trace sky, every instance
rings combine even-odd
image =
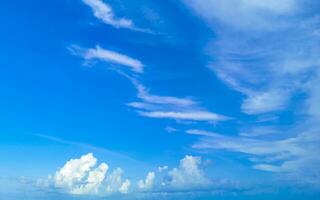
[[[0,1],[1,18],[0,91],[0,199],[10,200],[23,199],[29,200],[88,199],[142,199],[185,200],[192,199],[280,200],[320,199],[320,189],[320,2],[313,0],[197,0],[155,1],[145,0],[135,1],[113,0],[70,0],[48,1],[33,0],[29,1]]]

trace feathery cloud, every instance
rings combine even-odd
[[[120,65],[128,67],[133,71],[137,73],[143,73],[143,70],[144,66],[139,60],[135,59],[123,54],[109,50],[103,48],[98,45],[94,48],[87,48],[89,49],[82,48],[74,45],[69,48],[71,52],[75,55],[83,57],[84,61],[89,61],[96,60]]]
[[[224,150],[246,154],[250,156],[250,159],[253,163],[253,168],[271,172],[280,172],[291,177],[299,178],[299,181],[308,180],[308,181],[313,180],[314,183],[319,184],[319,169],[314,167],[320,164],[320,160],[316,153],[320,150],[319,144],[320,138],[318,133],[320,129],[314,129],[301,133],[294,137],[283,139],[274,140],[256,139],[244,137],[234,137],[211,133],[210,137],[202,138],[192,146],[196,149],[217,149]],[[202,133],[206,135],[211,132],[199,130],[196,130],[198,134]]]
[[[83,0],[83,2],[91,8],[95,17],[101,20],[106,24],[110,25],[116,28],[127,28],[132,29],[133,27],[133,23],[131,20],[123,18],[116,18],[112,9],[111,6],[105,3],[101,0]]]
[[[198,105],[199,103],[195,101],[190,98],[180,98],[169,96],[163,96],[150,94],[148,90],[144,86],[134,79],[130,79],[137,89],[138,93],[137,96],[142,102],[133,102],[126,104],[129,106],[137,109],[138,114],[145,117],[163,119],[171,119],[185,121],[222,121],[229,120],[230,118],[219,114],[208,111]]]

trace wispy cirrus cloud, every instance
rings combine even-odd
[[[144,66],[140,60],[136,59],[135,59],[123,54],[103,48],[98,45],[94,48],[84,48],[74,45],[73,45],[68,49],[75,55],[80,56],[87,62],[96,60],[113,64],[116,64],[121,66],[125,66],[129,68],[133,71],[137,73],[143,73],[143,70]]]
[[[231,119],[226,116],[211,112],[199,106],[199,103],[191,98],[181,98],[170,96],[163,96],[150,94],[148,90],[141,84],[137,80],[130,78],[130,79],[138,91],[137,96],[141,101],[139,102],[133,102],[126,104],[129,106],[137,109],[138,114],[145,117],[163,119],[171,119],[185,121],[223,121]]]
[[[316,166],[320,165],[320,160],[316,153],[320,150],[319,144],[320,140],[318,133],[319,129],[311,129],[311,130],[301,133],[293,137],[282,139],[258,139],[245,137],[241,136],[237,137],[223,135],[211,132],[200,130],[188,130],[187,133],[191,133],[199,135],[205,136],[193,145],[193,148],[198,149],[217,149],[224,150],[246,154],[252,163],[252,167],[259,170],[281,173],[286,176],[302,183],[309,183],[320,186],[319,177],[319,170]]]
[[[113,11],[110,5],[101,0],[83,0],[83,2],[91,8],[95,17],[101,20],[106,24],[108,24],[116,28],[126,28],[133,29],[134,27],[132,20],[124,18],[118,18],[115,16]]]
[[[244,0],[236,1],[210,0],[204,1],[184,0],[183,2],[202,18],[216,34],[215,38],[208,41],[207,54],[211,55],[215,61],[209,66],[220,79],[233,89],[245,95],[241,108],[245,114],[255,115],[285,110],[288,106],[292,97],[298,92],[310,92],[303,87],[307,82],[311,81],[310,74],[318,72],[317,68],[320,64],[320,60],[318,56],[320,50],[318,46],[319,38],[314,32],[319,29],[319,25],[315,22],[319,17],[315,11],[310,12],[312,4],[303,4],[303,2],[295,0],[275,1],[265,1],[267,2]]]

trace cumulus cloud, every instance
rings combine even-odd
[[[128,193],[129,189],[130,189],[131,183],[129,179],[126,179],[121,185],[119,189],[120,192],[124,194]]]
[[[127,28],[132,29],[133,27],[133,23],[131,20],[123,18],[116,18],[112,9],[110,5],[107,4],[101,0],[83,0],[83,2],[91,8],[95,17],[101,20],[106,24],[110,25],[116,28]]]
[[[106,191],[109,193],[117,192],[118,191],[122,193],[127,193],[130,186],[131,185],[129,180],[127,179],[123,181],[122,179],[123,171],[121,168],[117,168],[107,177],[106,182]]]
[[[99,47],[101,46],[96,46],[96,48],[87,48],[89,49],[82,48],[74,45],[70,47],[71,52],[76,55],[79,56],[83,57],[86,62],[96,60],[120,65],[125,66],[129,68],[133,71],[137,73],[143,73],[143,65],[139,60],[135,59],[123,54],[109,50]]]
[[[72,159],[67,162],[64,166],[55,173],[53,180],[55,186],[63,189],[68,193],[80,195],[85,194],[100,194],[98,195],[109,194],[119,192],[124,194],[129,192],[130,187],[130,180],[128,179],[122,180],[123,172],[122,168],[117,168],[107,176],[107,172],[110,167],[105,163],[101,163],[98,167],[94,168],[98,160],[90,153],[82,156],[78,159]]]
[[[182,189],[199,188],[208,186],[210,183],[210,179],[206,177],[201,167],[202,162],[201,157],[197,157],[189,155],[187,155],[182,159],[180,161],[179,167],[175,168],[174,168],[168,172],[169,180],[166,184],[172,186],[172,187]]]
[[[81,158],[79,159],[72,159],[65,164],[61,169],[57,171],[54,177],[55,182],[58,187],[66,187],[71,188],[83,180],[87,174],[91,169],[96,164],[97,160],[93,155],[93,154],[89,153],[89,154],[81,156]]]
[[[100,186],[104,180],[105,179],[105,175],[108,169],[109,168],[107,164],[103,163],[102,163],[95,169],[89,172],[87,179],[85,184],[81,184],[81,185],[77,187],[72,189],[71,193],[76,194],[98,194],[99,192]]]
[[[138,186],[140,189],[147,190],[151,189],[154,183],[155,176],[155,172],[149,172],[146,177],[145,180],[139,180],[138,182]]]

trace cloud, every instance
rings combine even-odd
[[[141,84],[137,80],[130,78],[132,82],[137,89],[138,93],[137,96],[142,102],[133,102],[126,104],[129,106],[137,109],[138,114],[145,117],[163,119],[171,119],[185,121],[222,121],[229,120],[230,118],[219,114],[208,111],[198,105],[199,103],[195,101],[190,98],[180,98],[169,96],[163,96],[150,94],[148,90]]]
[[[165,132],[166,131],[169,133],[173,133],[179,131],[179,130],[175,128],[170,126],[166,126],[165,128]]]
[[[145,180],[139,180],[138,183],[138,187],[143,190],[147,190],[151,189],[154,183],[155,176],[155,172],[149,172],[147,175]]]
[[[218,134],[207,131],[200,130],[194,129],[189,129],[191,130],[187,130],[186,133],[191,135],[195,135],[204,136],[211,137],[216,135]]]
[[[319,55],[320,49],[315,45],[319,42],[319,37],[312,33],[319,29],[319,25],[315,22],[319,18],[317,13],[310,8],[311,4],[304,4],[300,1],[294,0],[286,0],[282,1],[272,0],[268,1],[250,0],[232,0],[228,1],[218,0],[207,0],[203,1],[189,0],[182,0],[194,12],[202,18],[215,33],[214,39],[209,37],[205,53],[211,55],[214,61],[209,66],[222,81],[235,90],[243,94],[244,98],[241,108],[242,112],[252,115],[271,113],[275,111],[283,111],[288,107],[293,96],[300,92],[315,92],[312,90],[308,90],[303,86],[310,81],[310,74],[315,74],[320,63]],[[310,98],[316,95],[310,94]]]
[[[124,194],[128,193],[129,189],[130,189],[131,183],[129,179],[126,179],[121,185],[119,189],[120,192]]]
[[[121,168],[117,168],[107,177],[106,182],[106,191],[109,193],[119,192],[123,193],[127,193],[131,184],[130,185],[130,181],[127,179],[124,181],[122,181],[123,170]]]
[[[53,180],[56,187],[64,189],[67,193],[79,195],[103,195],[110,194],[118,192],[123,193],[128,193],[130,186],[130,180],[126,179],[122,182],[123,171],[121,168],[117,168],[107,176],[107,172],[110,167],[105,163],[101,163],[98,167],[94,168],[98,160],[90,153],[82,156],[78,159],[72,159],[67,162],[64,166],[55,173]]]
[[[99,192],[100,186],[104,180],[105,179],[105,175],[108,169],[109,168],[107,164],[103,163],[102,163],[95,169],[89,172],[87,179],[85,184],[83,184],[78,187],[72,189],[71,193],[74,194],[98,194]]]
[[[210,137],[202,138],[192,146],[196,149],[218,149],[241,153],[248,155],[249,159],[253,163],[252,167],[259,170],[282,173],[284,175],[290,177],[294,177],[295,181],[299,180],[300,182],[307,181],[319,184],[319,169],[314,166],[319,166],[320,160],[316,153],[320,150],[319,144],[320,140],[319,134],[319,129],[311,129],[311,130],[303,132],[295,136],[284,139],[273,140],[246,138],[248,137],[233,137],[212,133]],[[208,132],[203,130],[204,134],[208,134]],[[202,130],[196,130],[201,134]]]
[[[150,94],[146,88],[141,84],[139,84],[136,80],[135,83],[134,83],[138,91],[138,95],[137,96],[145,102],[147,103],[156,104],[167,104],[175,106],[191,106],[196,104],[196,102],[189,98],[180,98],[169,96],[164,96],[154,95]]]
[[[168,170],[169,167],[165,165],[166,166],[159,166],[158,168],[158,172],[160,172],[160,173],[164,171]]]
[[[281,110],[285,108],[288,102],[288,98],[289,96],[288,92],[281,90],[276,90],[272,91],[266,91],[259,94],[252,94],[247,97],[244,101],[241,107],[241,108],[245,113],[250,114],[255,114],[264,113],[276,110]]]
[[[106,24],[110,25],[116,28],[126,28],[133,29],[134,27],[133,23],[131,20],[123,18],[117,18],[115,17],[112,9],[111,6],[105,3],[101,0],[83,0],[83,2],[91,8],[93,12],[95,17],[101,20]]]
[[[57,171],[54,177],[55,183],[58,187],[65,187],[72,188],[77,184],[82,181],[82,180],[96,163],[97,159],[90,153],[88,154],[83,156],[82,155],[80,159],[72,159],[65,164],[59,171]]]
[[[202,161],[200,157],[196,157],[188,155],[187,155],[182,159],[180,161],[179,167],[175,168],[174,168],[168,172],[169,180],[166,184],[166,185],[170,185],[172,187],[182,189],[199,188],[208,186],[210,183],[210,179],[207,178],[201,168]]]
[[[137,73],[143,73],[143,71],[144,65],[138,60],[130,57],[110,50],[104,49],[98,45],[94,48],[85,49],[74,45],[69,48],[71,52],[75,55],[83,57],[86,62],[96,60],[120,65],[125,66],[129,68],[133,71]]]
[[[154,112],[137,112],[141,115],[146,117],[155,118],[166,118],[178,120],[182,120],[199,121],[223,121],[229,119],[226,117],[213,113],[205,111],[200,111],[180,112],[175,112],[171,111],[165,112],[161,111],[158,111]]]
[[[202,1],[192,0],[183,0],[183,2],[196,12],[199,15],[205,19],[209,24],[216,23],[220,21],[229,26],[235,27],[241,29],[249,29],[253,30],[260,29],[270,29],[278,25],[272,24],[277,17],[279,24],[279,17],[292,14],[297,10],[298,6],[298,2],[295,0],[285,0],[281,1],[273,0],[266,1],[252,0],[231,0],[227,1],[221,0],[206,0]]]

